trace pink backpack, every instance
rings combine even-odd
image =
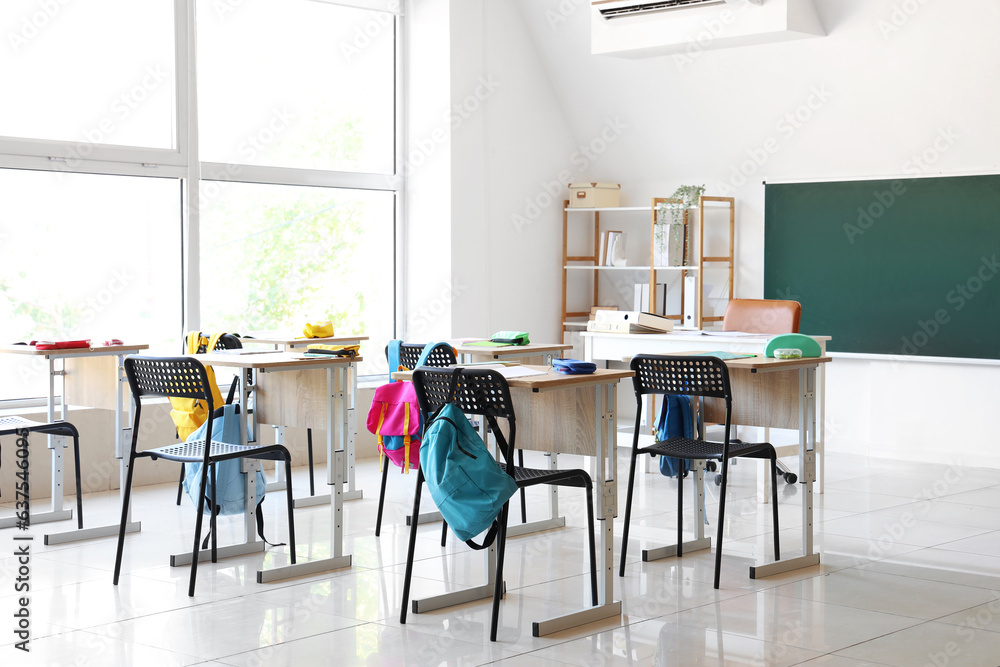
[[[383,455],[408,474],[410,468],[416,468],[419,462],[420,428],[420,416],[415,391],[411,382],[394,382],[380,386],[376,389],[371,407],[367,417],[367,427],[370,432],[378,436],[378,444],[380,455],[380,470]]]

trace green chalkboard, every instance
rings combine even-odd
[[[765,187],[764,297],[800,300],[802,305],[801,332],[832,335],[829,351],[907,355],[1000,359],[1000,175],[841,182],[770,184]]]

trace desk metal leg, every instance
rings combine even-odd
[[[761,566],[750,566],[750,579],[757,579],[820,564],[820,555],[813,552],[813,484],[816,478],[816,368],[799,368],[800,397],[799,402],[800,480],[805,488],[802,507],[802,556]]]
[[[342,400],[338,401],[337,385],[339,381],[342,397],[344,383],[351,377],[349,373],[354,365],[338,366],[336,371],[332,368],[327,368],[327,484],[331,486],[332,491],[330,496],[325,496],[331,500],[331,549],[332,557],[313,561],[302,562],[291,565],[257,571],[257,583],[268,583],[352,566],[352,556],[343,554],[343,513],[344,491],[347,475],[347,457],[344,449],[335,449],[335,419],[345,424],[347,420],[347,406]],[[341,411],[339,415],[335,415],[337,405]],[[334,376],[335,371],[339,377]]]
[[[115,416],[115,457],[119,462],[119,485],[121,502],[124,502],[127,475],[128,457],[125,452],[125,443],[131,441],[133,406],[132,397],[128,395],[127,414],[122,408],[126,395],[125,387],[127,383],[123,366],[124,355],[120,354],[116,358],[116,393]],[[116,536],[119,530],[118,523],[109,525],[44,535],[44,544],[49,545],[63,544],[101,537]],[[131,508],[129,506],[125,533],[141,532],[141,522],[134,522],[131,518]]]
[[[355,467],[356,401],[356,377],[357,369],[355,364],[350,364],[349,368],[341,375],[341,400],[347,400],[347,406],[343,414],[341,443],[346,443],[344,446],[346,459],[345,464],[347,466],[346,475],[347,490],[344,494],[344,500],[357,500],[363,498],[363,490],[356,488]]]
[[[694,522],[694,539],[682,543],[682,554],[711,548],[711,537],[705,535],[705,511],[704,482],[705,460],[691,460],[691,469],[694,474],[692,497],[695,509]],[[677,552],[677,544],[671,544],[665,546],[642,550],[642,562],[648,562],[676,556]]]
[[[599,570],[598,605],[588,609],[532,623],[532,633],[534,637],[544,636],[589,623],[621,616],[621,603],[613,600],[614,573],[613,568],[613,523],[617,509],[617,424],[616,420],[617,384],[597,385],[597,430],[595,454],[595,489],[597,493],[598,519],[603,522],[599,545],[598,566]],[[603,584],[599,581],[602,574]]]

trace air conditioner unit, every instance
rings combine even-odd
[[[812,0],[684,0],[593,0],[591,6],[591,54],[630,58],[640,58],[675,55],[679,66],[687,66],[705,50],[745,46],[821,36],[826,34]]]
[[[688,8],[722,4],[744,4],[751,3],[760,6],[764,0],[659,0],[655,1],[601,0],[594,0],[592,4],[598,11],[603,18],[607,20],[647,14],[664,12]]]

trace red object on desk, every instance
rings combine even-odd
[[[61,349],[84,348],[88,348],[92,345],[90,339],[84,340],[62,341],[34,341],[34,347],[38,350],[54,350]]]

